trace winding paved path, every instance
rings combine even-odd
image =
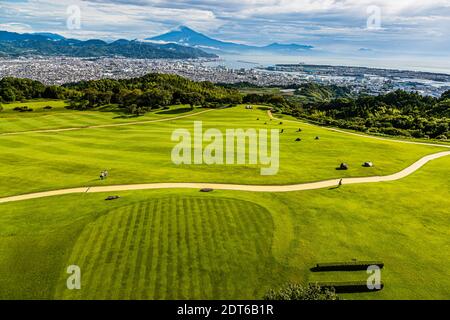
[[[249,191],[254,192],[286,192],[311,190],[334,187],[338,185],[340,179],[329,180],[309,183],[290,185],[279,185],[274,186],[266,185],[245,185],[225,184],[203,183],[160,183],[142,184],[124,185],[91,187],[86,187],[67,189],[21,195],[4,198],[0,198],[0,204],[4,203],[55,196],[82,193],[99,193],[125,191],[140,190],[165,189],[195,189],[210,188],[220,190]],[[446,151],[426,156],[400,172],[386,176],[381,176],[354,178],[349,178],[343,179],[343,184],[351,184],[372,183],[399,180],[411,174],[419,169],[427,163],[433,160],[450,155],[450,151]]]
[[[84,187],[43,192],[0,198],[0,203],[6,203],[47,197],[64,195],[82,193],[100,193],[139,190],[166,189],[195,189],[210,188],[220,190],[227,190],[257,192],[286,192],[312,190],[334,187],[338,186],[340,179],[334,179],[322,181],[291,185],[249,185],[227,184],[201,183],[156,183],[108,186]],[[373,183],[399,180],[413,173],[430,161],[450,155],[450,150],[426,156],[401,171],[391,175],[354,178],[344,178],[341,183],[347,185],[352,184]],[[445,145],[408,141],[394,140],[354,133],[332,128],[326,128],[333,131],[374,139],[391,141],[395,142],[443,147],[450,148],[450,145]],[[197,113],[171,118],[153,120],[131,123],[93,126],[88,128],[98,128],[146,123],[168,121],[192,116],[211,111],[213,110],[208,110]],[[47,132],[64,131],[84,129],[85,128],[70,128],[68,129],[42,130],[38,132]],[[293,120],[277,119],[290,122],[301,122]],[[269,110],[268,116],[275,119]]]

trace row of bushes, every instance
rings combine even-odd
[[[367,284],[367,281],[354,281],[352,282],[324,282],[314,283],[318,286],[323,289],[334,290],[335,293],[350,293],[381,291],[384,287],[384,282],[380,283],[379,289],[375,288],[371,289]]]
[[[13,107],[13,111],[24,112],[32,112],[35,110],[31,108],[30,108],[27,106],[19,106],[14,108]],[[42,109],[45,110],[50,110],[54,108],[50,106],[46,106]],[[0,111],[2,110],[0,107]]]

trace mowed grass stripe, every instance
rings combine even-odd
[[[175,278],[174,291],[177,294],[175,298],[180,299],[188,295],[184,295],[182,283],[189,281],[191,282],[190,288],[192,288],[192,278],[186,277],[187,275],[184,271],[184,269],[187,264],[183,258],[189,256],[189,253],[186,249],[184,239],[185,241],[185,236],[186,230],[182,211],[183,207],[182,199],[178,198],[174,198],[176,209],[174,212],[176,221],[176,250],[174,254],[176,255],[177,259],[176,271],[174,275]]]
[[[217,244],[216,251],[219,256],[218,258],[222,259],[225,257],[230,257],[231,259],[225,259],[221,269],[221,273],[231,273],[231,268],[229,264],[230,261],[233,257],[233,254],[227,250],[228,243],[228,239],[224,235],[224,231],[223,226],[218,220],[218,216],[222,214],[212,215],[210,219],[211,223],[213,227],[212,230],[214,230],[216,234],[216,238],[218,239]],[[214,202],[208,201],[206,204],[208,212],[221,212],[220,208],[224,207],[223,200],[218,200],[220,201]],[[219,280],[220,285],[215,287],[221,290],[221,294],[224,292],[229,292],[228,287],[228,281]]]
[[[146,266],[143,262],[146,258],[148,251],[146,250],[142,250],[145,246],[147,242],[147,238],[149,234],[148,230],[149,214],[149,204],[141,203],[140,208],[141,220],[143,218],[142,227],[139,231],[138,247],[139,247],[135,268],[132,278],[132,281],[130,286],[131,290],[130,297],[132,299],[136,299],[142,294],[136,290],[133,290],[133,288],[140,288],[144,286],[139,283],[145,279],[145,272]]]
[[[176,208],[176,204],[174,202],[172,197],[170,200],[164,203],[167,205],[168,212],[167,213],[167,232],[166,236],[167,250],[167,266],[166,264],[167,282],[166,287],[167,289],[165,293],[165,299],[170,299],[175,292],[176,294],[176,289],[174,286],[176,280],[175,277],[177,264],[176,245],[176,241],[177,235],[176,228],[174,228],[174,221],[176,218],[175,212]]]
[[[137,217],[134,225],[133,236],[133,241],[134,241],[130,247],[130,251],[134,254],[129,258],[132,262],[130,270],[131,273],[127,280],[127,284],[126,287],[127,291],[126,295],[128,299],[133,299],[134,293],[133,288],[139,288],[138,279],[140,275],[140,271],[142,266],[142,256],[143,252],[140,248],[142,239],[142,237],[145,237],[145,204],[143,203],[138,204],[136,209],[137,213]]]
[[[208,267],[214,263],[210,254],[206,255],[202,253],[208,252],[208,248],[205,237],[202,232],[203,225],[205,221],[199,206],[199,201],[188,201],[190,200],[185,198],[184,202],[185,208],[191,202],[192,210],[187,213],[189,225],[194,232],[194,240],[191,245],[188,240],[188,246],[190,245],[194,248],[191,250],[197,249],[197,254],[193,264],[189,265],[189,270],[190,274],[194,274],[193,270],[195,263],[198,267],[197,271],[198,269],[204,276],[202,277],[197,274],[200,284],[200,294],[197,298],[207,296],[212,291],[211,282],[208,275],[209,273]],[[195,239],[197,241],[195,244]]]
[[[163,299],[162,291],[164,290],[164,282],[161,275],[166,274],[166,270],[164,270],[164,265],[167,257],[165,256],[166,239],[164,236],[164,226],[167,224],[165,223],[167,219],[164,203],[164,201],[158,200],[159,204],[159,211],[160,216],[158,230],[157,232],[158,236],[158,241],[156,242],[158,245],[158,254],[156,257],[156,268],[155,272],[156,278],[154,286],[154,299]]]
[[[70,256],[70,261],[80,261],[82,265],[82,290],[58,292],[56,298],[101,299],[223,299],[232,297],[249,298],[262,274],[261,265],[266,265],[271,250],[270,239],[273,235],[270,213],[253,203],[230,199],[173,196],[122,207],[103,215],[93,222],[87,225],[77,240]],[[264,221],[268,221],[268,225],[254,228],[258,232],[252,232],[250,236],[243,236],[244,231],[253,228],[249,224],[259,216]],[[249,216],[235,232],[236,226],[235,221],[244,213]],[[260,248],[268,253],[261,258],[256,247],[256,242],[261,242]],[[244,248],[249,248],[244,256],[239,254]]]
[[[228,278],[224,279],[223,275],[224,273],[231,274],[231,269],[230,265],[234,258],[231,251],[230,253],[227,249],[228,241],[224,236],[224,232],[223,227],[218,220],[217,215],[212,215],[209,220],[211,225],[211,229],[215,234],[215,239],[218,239],[215,243],[215,247],[216,259],[224,261],[223,262],[219,271],[215,273],[214,282],[214,290],[217,290],[218,295],[225,299],[224,293],[228,294]],[[218,202],[205,201],[205,205],[207,209],[207,212],[221,212],[220,208],[224,207],[223,200],[216,201]]]
[[[178,198],[177,202],[178,209],[177,213],[179,242],[178,253],[178,259],[179,263],[178,268],[178,274],[181,274],[181,279],[178,285],[178,299],[186,299],[191,296],[198,296],[199,292],[198,280],[194,272],[192,272],[195,267],[190,264],[190,262],[195,260],[195,256],[196,235],[194,231],[189,230],[190,225],[189,222],[189,212],[183,212],[183,209],[188,206],[183,198]],[[189,288],[183,284],[187,282],[189,280]],[[192,232],[192,237],[188,236]],[[188,244],[192,241],[191,245]]]
[[[119,270],[122,276],[120,279],[120,282],[117,289],[118,291],[118,299],[126,299],[127,279],[131,278],[131,270],[134,263],[133,256],[135,252],[134,248],[135,234],[135,230],[134,228],[138,214],[137,210],[136,205],[131,207],[131,214],[132,218],[125,231],[127,235],[127,238],[125,243],[126,247],[124,254],[124,258],[119,262],[121,267]]]
[[[124,216],[124,223],[119,226],[118,231],[120,235],[119,240],[116,245],[118,247],[117,254],[112,262],[113,264],[113,270],[111,279],[111,283],[109,287],[110,289],[108,292],[107,299],[113,299],[113,297],[117,297],[118,287],[117,289],[117,284],[120,283],[120,277],[121,275],[120,270],[122,261],[126,260],[126,243],[128,235],[127,231],[133,217],[129,211],[133,207],[127,207],[129,208],[124,208],[119,212],[123,212]]]
[[[209,283],[205,277],[200,276],[206,272],[205,266],[207,262],[211,264],[210,255],[203,255],[202,253],[205,248],[202,235],[200,231],[201,222],[197,207],[198,201],[191,201],[189,204],[189,199],[184,198],[183,201],[183,207],[185,208],[190,206],[194,209],[185,213],[186,228],[185,241],[186,247],[189,251],[186,262],[188,277],[192,277],[192,280],[194,288],[188,293],[198,300],[207,293]]]
[[[217,211],[222,212],[222,214],[218,216],[218,223],[225,228],[224,234],[225,238],[225,242],[228,244],[225,252],[235,259],[239,259],[240,255],[240,251],[239,247],[242,242],[233,240],[239,237],[244,237],[245,232],[243,233],[237,232],[235,221],[236,220],[235,213],[240,214],[243,208],[235,208],[233,211],[233,205],[224,205],[222,202],[219,207],[216,208]],[[233,296],[238,293],[235,291],[238,290],[234,285],[228,285],[227,290],[229,296]],[[216,206],[220,204],[217,202]],[[228,283],[231,284],[231,282]]]
[[[214,236],[214,231],[210,222],[211,217],[211,213],[208,212],[204,204],[204,199],[198,199],[198,208],[201,214],[202,220],[200,227],[200,232],[203,236],[206,245],[205,252],[209,253],[208,255],[210,259],[211,263],[207,265],[207,272],[208,276],[207,280],[209,281],[209,287],[213,290],[215,289],[215,285],[213,277],[217,273],[216,264],[214,263],[219,261],[216,250],[216,239]],[[212,295],[212,291],[207,293]]]
[[[141,261],[142,267],[139,274],[136,274],[133,283],[133,287],[138,289],[134,290],[133,299],[145,299],[149,296],[147,290],[141,288],[145,288],[145,283],[149,266],[147,262],[148,257],[150,253],[150,243],[151,231],[150,231],[152,220],[152,212],[151,203],[146,203],[144,209],[143,235],[141,239],[140,246],[142,253]]]
[[[114,267],[119,259],[120,251],[116,249],[117,244],[122,242],[124,232],[119,232],[120,229],[127,220],[128,216],[125,212],[120,211],[118,212],[114,212],[115,217],[110,219],[112,225],[111,236],[108,238],[112,240],[110,241],[108,246],[107,251],[105,263],[103,270],[106,270],[104,276],[105,277],[104,281],[106,286],[112,286],[116,275],[114,271]],[[101,282],[98,282],[96,288],[96,292],[104,299],[108,298],[108,293],[111,291],[105,292],[101,292]]]
[[[246,221],[242,219],[242,214],[245,214],[246,207],[243,208],[236,203],[232,202],[228,207],[226,211],[229,212],[230,220],[231,224],[229,225],[234,225],[236,229],[236,237],[233,238],[242,237],[242,242],[240,241],[233,243],[232,246],[236,250],[234,254],[235,258],[249,256],[247,252],[251,252],[251,247],[255,245],[251,243],[251,239],[248,235],[247,230],[245,230],[246,225]],[[246,288],[244,287],[240,289],[245,292]],[[236,294],[236,292],[230,292],[230,295]],[[253,223],[251,220],[249,224]],[[233,241],[232,239],[228,241]],[[247,244],[245,246],[242,244]],[[237,277],[235,275],[233,278]],[[250,226],[247,227],[250,228]]]
[[[95,284],[100,282],[108,273],[107,270],[108,248],[110,247],[114,234],[113,230],[115,219],[107,219],[103,224],[101,231],[99,233],[98,245],[96,251],[92,254],[96,259],[91,263],[100,267],[96,269],[98,270],[93,270],[86,275],[88,276],[83,277],[87,284],[92,287],[92,291],[91,289],[88,296],[89,299],[93,297],[97,296],[97,292],[98,288]]]
[[[146,280],[147,287],[149,288],[149,298],[153,298],[156,296],[157,274],[156,270],[157,270],[160,253],[159,240],[160,235],[159,233],[161,221],[162,217],[160,213],[161,208],[161,204],[159,200],[154,200],[155,211],[154,212],[154,217],[152,225],[151,238],[151,246],[153,249],[149,258],[151,265],[150,275]]]

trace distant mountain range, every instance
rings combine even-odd
[[[217,57],[217,54],[223,54],[227,53],[234,54],[256,52],[294,54],[311,50],[313,46],[294,44],[285,44],[275,43],[261,47],[217,40],[183,26],[166,34],[146,39],[142,41],[121,39],[111,42],[95,39],[85,41],[74,39],[68,39],[60,35],[52,33],[19,33],[4,31],[0,31],[0,56],[12,57],[37,55],[48,56],[94,57],[117,56],[129,58],[146,58],[150,59],[163,58],[185,59],[194,58],[210,58]]]
[[[0,56],[31,56],[35,55],[50,56],[61,55],[75,57],[91,57],[120,56],[128,58],[169,58],[178,59],[201,58],[201,57],[208,58],[216,57],[216,55],[198,49],[172,43],[164,44],[160,44],[121,39],[110,43],[96,39],[84,41],[73,39],[68,39],[62,36],[51,33],[44,33],[22,34],[4,31],[0,31]]]
[[[261,47],[256,46],[252,46],[230,42],[226,42],[211,38],[188,27],[183,26],[162,35],[144,39],[156,43],[170,43],[197,48],[212,53],[238,53],[254,51],[273,52],[284,52],[289,53],[305,51],[313,49],[313,47],[308,45],[274,43],[270,45]]]

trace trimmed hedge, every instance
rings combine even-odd
[[[367,286],[367,282],[365,281],[355,281],[351,282],[326,282],[310,283],[310,285],[314,285],[316,284],[322,288],[325,289],[333,289],[337,293],[348,293],[369,292],[374,292],[382,290],[384,288],[384,284],[385,283],[381,282],[380,287],[380,289],[371,289]]]
[[[384,266],[384,263],[380,261],[353,261],[349,262],[342,262],[322,263],[318,263],[315,267],[310,270],[314,272],[327,271],[350,271],[367,270],[368,267],[373,265],[378,266],[381,270]]]

